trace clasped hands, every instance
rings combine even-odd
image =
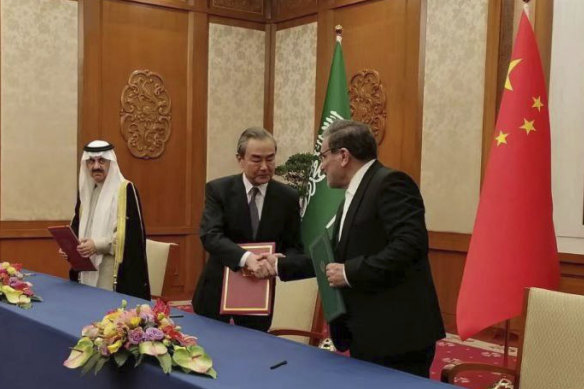
[[[97,252],[95,242],[91,239],[86,238],[82,238],[79,245],[77,246],[77,250],[82,257],[89,257]],[[64,259],[68,259],[68,258],[67,254],[60,249],[59,248],[59,253]]]
[[[277,274],[277,267],[276,263],[278,258],[283,258],[286,256],[280,253],[270,254],[265,254],[259,255],[251,253],[246,260],[244,271],[252,275],[257,278],[262,279],[271,277],[275,277]]]

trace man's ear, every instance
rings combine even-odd
[[[346,166],[349,164],[350,160],[352,157],[350,153],[347,149],[343,148],[339,151],[341,154],[341,166],[345,167]]]

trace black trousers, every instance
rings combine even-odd
[[[351,357],[363,360],[412,374],[423,377],[429,378],[431,365],[433,361],[435,353],[435,344],[422,350],[411,351],[402,354],[387,356],[374,356],[361,353],[357,350],[351,349]]]

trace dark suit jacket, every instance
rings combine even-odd
[[[356,192],[346,215],[340,241],[337,240],[344,202],[339,205],[334,233],[335,261],[345,264],[345,272],[351,287],[340,289],[347,309],[347,315],[330,323],[332,337],[338,349],[344,350],[349,347],[352,353],[361,356],[379,357],[390,356],[424,349],[445,336],[441,315],[428,261],[428,235],[425,225],[423,200],[415,182],[405,173],[389,169],[376,161],[366,172]],[[299,278],[298,261],[290,264],[290,273],[285,266],[279,265],[280,278],[284,280]],[[314,272],[305,265],[305,277]]]
[[[330,331],[350,342],[350,348],[371,355],[388,356],[422,349],[432,345],[437,340],[445,336],[443,325],[428,260],[428,236],[425,224],[423,199],[415,182],[405,173],[386,168],[376,161],[367,171],[357,190],[346,215],[341,237],[335,251],[337,261],[345,263],[345,273],[352,288],[341,289],[348,311],[346,319]],[[338,236],[338,224],[334,236]],[[348,332],[343,331],[345,323]]]
[[[272,180],[268,183],[256,239],[253,239],[248,203],[242,176],[239,174],[210,181],[206,186],[206,199],[200,229],[200,237],[203,245],[210,256],[199,279],[193,302],[194,312],[206,316],[216,318],[219,313],[224,265],[235,271],[239,270],[239,262],[245,251],[236,243],[259,242],[276,242],[276,252],[292,255],[303,252],[300,236],[299,198],[296,191],[287,185]]]

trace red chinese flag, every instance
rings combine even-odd
[[[552,213],[550,130],[546,88],[540,58],[531,24],[524,12],[521,18],[506,81],[476,218],[457,304],[457,326],[460,337],[465,339],[491,325],[519,315],[522,311],[524,287],[535,287],[557,289],[559,282],[559,265]]]

